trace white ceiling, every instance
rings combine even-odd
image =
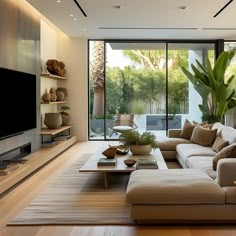
[[[63,0],[59,3],[55,0],[26,0],[67,35],[75,37],[86,37],[92,39],[229,39],[236,40],[236,22],[235,18],[236,8],[236,1],[232,1],[217,17],[213,17],[217,12],[229,2],[229,0],[77,0],[77,1],[88,17],[84,16],[73,0]],[[186,10],[178,9],[182,6],[186,6]],[[112,6],[122,6],[118,10]],[[77,20],[72,19],[76,17]]]

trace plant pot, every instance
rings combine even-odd
[[[135,155],[144,155],[151,154],[149,153],[153,150],[152,149],[151,145],[131,145],[130,147],[130,151]]]
[[[69,113],[65,112],[61,112],[62,122],[62,126],[68,125],[71,120],[71,115]]]
[[[60,113],[45,113],[45,115],[44,124],[50,129],[55,129],[59,128],[62,124],[62,118]]]

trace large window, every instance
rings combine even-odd
[[[140,131],[142,132],[147,130],[153,132],[158,136],[165,136],[167,128],[181,128],[186,118],[196,121],[201,121],[201,114],[197,104],[201,104],[201,98],[183,73],[181,68],[184,67],[190,68],[192,63],[197,61],[204,62],[207,55],[214,64],[215,52],[215,43],[184,43],[133,41],[112,41],[89,41],[89,80],[90,102],[89,113],[90,117],[89,126],[89,135],[90,139],[98,139],[107,140],[119,138],[119,133],[115,132],[109,124],[113,123],[118,114],[133,114],[135,123]]]

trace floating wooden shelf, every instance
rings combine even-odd
[[[56,76],[58,75],[53,75],[49,73],[45,73],[47,74],[41,74],[41,77],[50,78],[50,79],[63,80],[67,80],[67,78],[66,77]]]
[[[0,194],[4,193],[7,190],[38,169],[57,156],[71,146],[77,142],[77,138],[78,137],[74,136],[69,139],[65,141],[59,141],[57,145],[52,147],[46,148],[41,148],[40,150],[25,157],[23,158],[26,159],[27,157],[28,161],[26,163],[22,164],[15,170],[8,174],[4,176],[0,176]]]
[[[40,134],[43,135],[55,135],[68,129],[72,128],[72,126],[70,125],[66,125],[68,126],[63,126],[57,129],[54,129],[42,128]]]
[[[41,104],[46,104],[50,105],[55,104],[65,104],[68,102],[64,101],[57,101],[55,102],[41,102]]]

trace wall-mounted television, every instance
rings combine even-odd
[[[23,132],[37,127],[37,106],[36,83],[36,75],[24,72],[3,68],[0,67],[0,117],[0,139],[2,139],[17,135],[23,133]]]

